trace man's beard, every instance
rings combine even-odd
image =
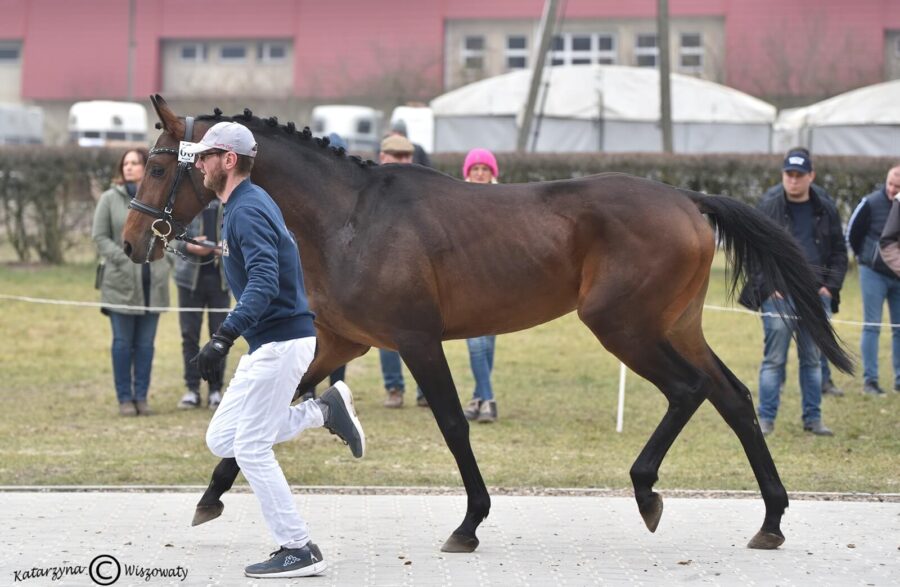
[[[216,169],[207,174],[204,180],[204,186],[211,190],[217,194],[221,194],[224,190],[227,182],[227,175],[224,169]]]

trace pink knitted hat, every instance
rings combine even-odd
[[[471,167],[477,164],[485,164],[491,169],[494,179],[499,175],[497,162],[494,156],[489,150],[482,148],[475,148],[470,151],[465,158],[462,170],[464,178],[468,178]]]

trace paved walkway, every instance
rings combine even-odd
[[[633,499],[617,497],[553,497],[495,496],[491,515],[480,528],[481,545],[474,554],[443,554],[439,546],[463,517],[466,497],[455,495],[295,495],[330,566],[324,576],[290,581],[245,579],[241,571],[246,564],[262,560],[273,547],[252,494],[227,494],[225,512],[220,519],[195,528],[189,526],[198,493],[0,492],[0,585],[93,585],[87,570],[92,560],[99,575],[110,577],[117,566],[103,555],[117,558],[122,573],[115,585],[193,585],[436,586],[499,586],[642,585],[684,583],[730,585],[897,585],[900,567],[900,502],[793,501],[782,526],[788,541],[777,551],[752,551],[744,546],[763,521],[763,505],[760,499],[666,498],[664,515],[655,535],[644,528]],[[186,578],[135,575],[150,569],[187,574]],[[51,567],[66,567],[67,573],[53,580]]]

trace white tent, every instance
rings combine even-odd
[[[798,110],[800,114],[799,119],[794,121],[794,125],[800,127],[796,138],[816,155],[900,156],[900,79],[865,87],[845,93]],[[798,117],[797,113],[792,114],[785,112],[784,118]],[[776,127],[776,137],[781,136],[780,129]]]
[[[596,65],[547,67],[537,101],[535,125],[539,125],[535,150],[545,152],[560,151],[661,152],[661,131],[659,125],[659,75],[657,69]],[[685,153],[722,152],[769,152],[775,111],[773,106],[734,89],[688,76],[672,74],[673,143],[675,151]],[[463,151],[478,146],[501,151],[514,150],[531,78],[531,70],[518,70],[461,87],[436,98],[431,103],[435,118],[435,151]]]

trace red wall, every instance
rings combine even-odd
[[[426,77],[437,91],[441,90],[444,19],[539,18],[544,0],[303,0],[137,0],[135,95],[142,96],[160,90],[160,42],[168,38],[292,38],[295,50],[294,90],[297,96],[333,96],[362,90],[385,72],[406,69]],[[828,82],[841,89],[880,81],[883,69],[884,29],[900,30],[900,0],[669,0],[671,15],[716,15],[726,19],[726,83],[753,93],[793,94],[814,91],[814,68],[826,69]],[[127,92],[128,0],[0,0],[0,39],[24,39],[22,86],[23,99],[123,98]],[[654,17],[658,0],[565,0],[566,18],[598,17]],[[799,73],[787,75],[785,63],[796,64]]]

